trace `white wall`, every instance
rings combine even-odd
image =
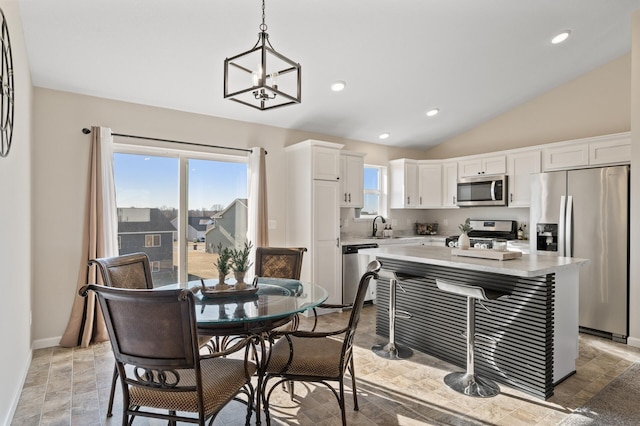
[[[0,367],[0,424],[8,425],[12,417],[31,358],[31,333],[30,321],[32,286],[32,231],[31,227],[32,205],[31,197],[32,193],[31,163],[32,145],[31,141],[32,99],[31,78],[25,51],[18,2],[14,1],[0,1],[0,7],[3,11],[7,21],[13,53],[15,100],[13,144],[9,154],[6,158],[0,158],[0,283],[2,287],[3,295],[0,299],[0,342],[2,342],[2,353]]]
[[[506,112],[429,150],[427,154],[428,158],[444,158],[503,150],[630,131],[630,113],[631,55],[627,54]]]
[[[635,165],[640,165],[640,9],[634,12],[632,19],[632,56],[631,117],[631,133],[632,139],[631,162],[632,166],[631,177],[631,191],[630,216],[636,220],[631,220],[630,231],[630,284],[630,337],[627,342],[634,346],[640,347],[640,261],[640,221],[640,173],[640,169]]]
[[[260,146],[267,150],[267,174],[269,219],[276,221],[276,229],[270,231],[270,243],[275,246],[285,244],[285,174],[284,147],[303,140],[311,138],[346,144],[346,149],[367,153],[366,161],[373,164],[386,164],[389,159],[410,156],[416,157],[424,154],[418,151],[390,149],[378,145],[242,122],[44,89],[35,88],[35,125],[33,161],[34,171],[34,232],[38,237],[38,243],[34,248],[34,278],[35,282],[33,338],[35,348],[56,345],[67,324],[75,291],[80,262],[83,226],[82,215],[84,211],[90,136],[82,134],[81,128],[96,125],[110,127],[113,132],[244,148]]]

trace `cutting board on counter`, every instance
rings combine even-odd
[[[487,259],[500,260],[508,260],[518,258],[522,256],[522,252],[518,251],[496,251],[491,249],[487,249],[471,248],[465,250],[457,248],[452,248],[452,255],[470,257]]]

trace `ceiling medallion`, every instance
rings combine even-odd
[[[11,147],[13,133],[14,111],[14,91],[13,68],[12,54],[9,33],[5,17],[3,12],[0,8],[0,35],[1,49],[0,82],[1,86],[0,93],[0,157],[7,157]]]
[[[260,110],[265,110],[301,103],[301,65],[277,52],[270,43],[265,20],[265,1],[262,0],[262,23],[259,27],[258,41],[250,50],[224,60],[224,98],[229,99]]]

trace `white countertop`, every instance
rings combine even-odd
[[[524,254],[519,258],[504,261],[474,258],[452,255],[449,247],[428,246],[417,244],[403,244],[399,245],[382,246],[377,248],[360,250],[359,253],[385,257],[402,261],[421,263],[457,268],[516,276],[523,277],[533,277],[555,272],[561,269],[577,267],[588,262],[588,259],[563,257],[546,255],[532,255]]]
[[[429,243],[436,242],[444,244],[446,237],[442,235],[414,235],[412,236],[397,236],[389,238],[354,237],[344,238],[340,241],[342,246],[348,245],[367,244],[375,243],[379,245],[416,244]]]

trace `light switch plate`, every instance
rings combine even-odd
[[[276,220],[268,220],[268,229],[276,229]]]

